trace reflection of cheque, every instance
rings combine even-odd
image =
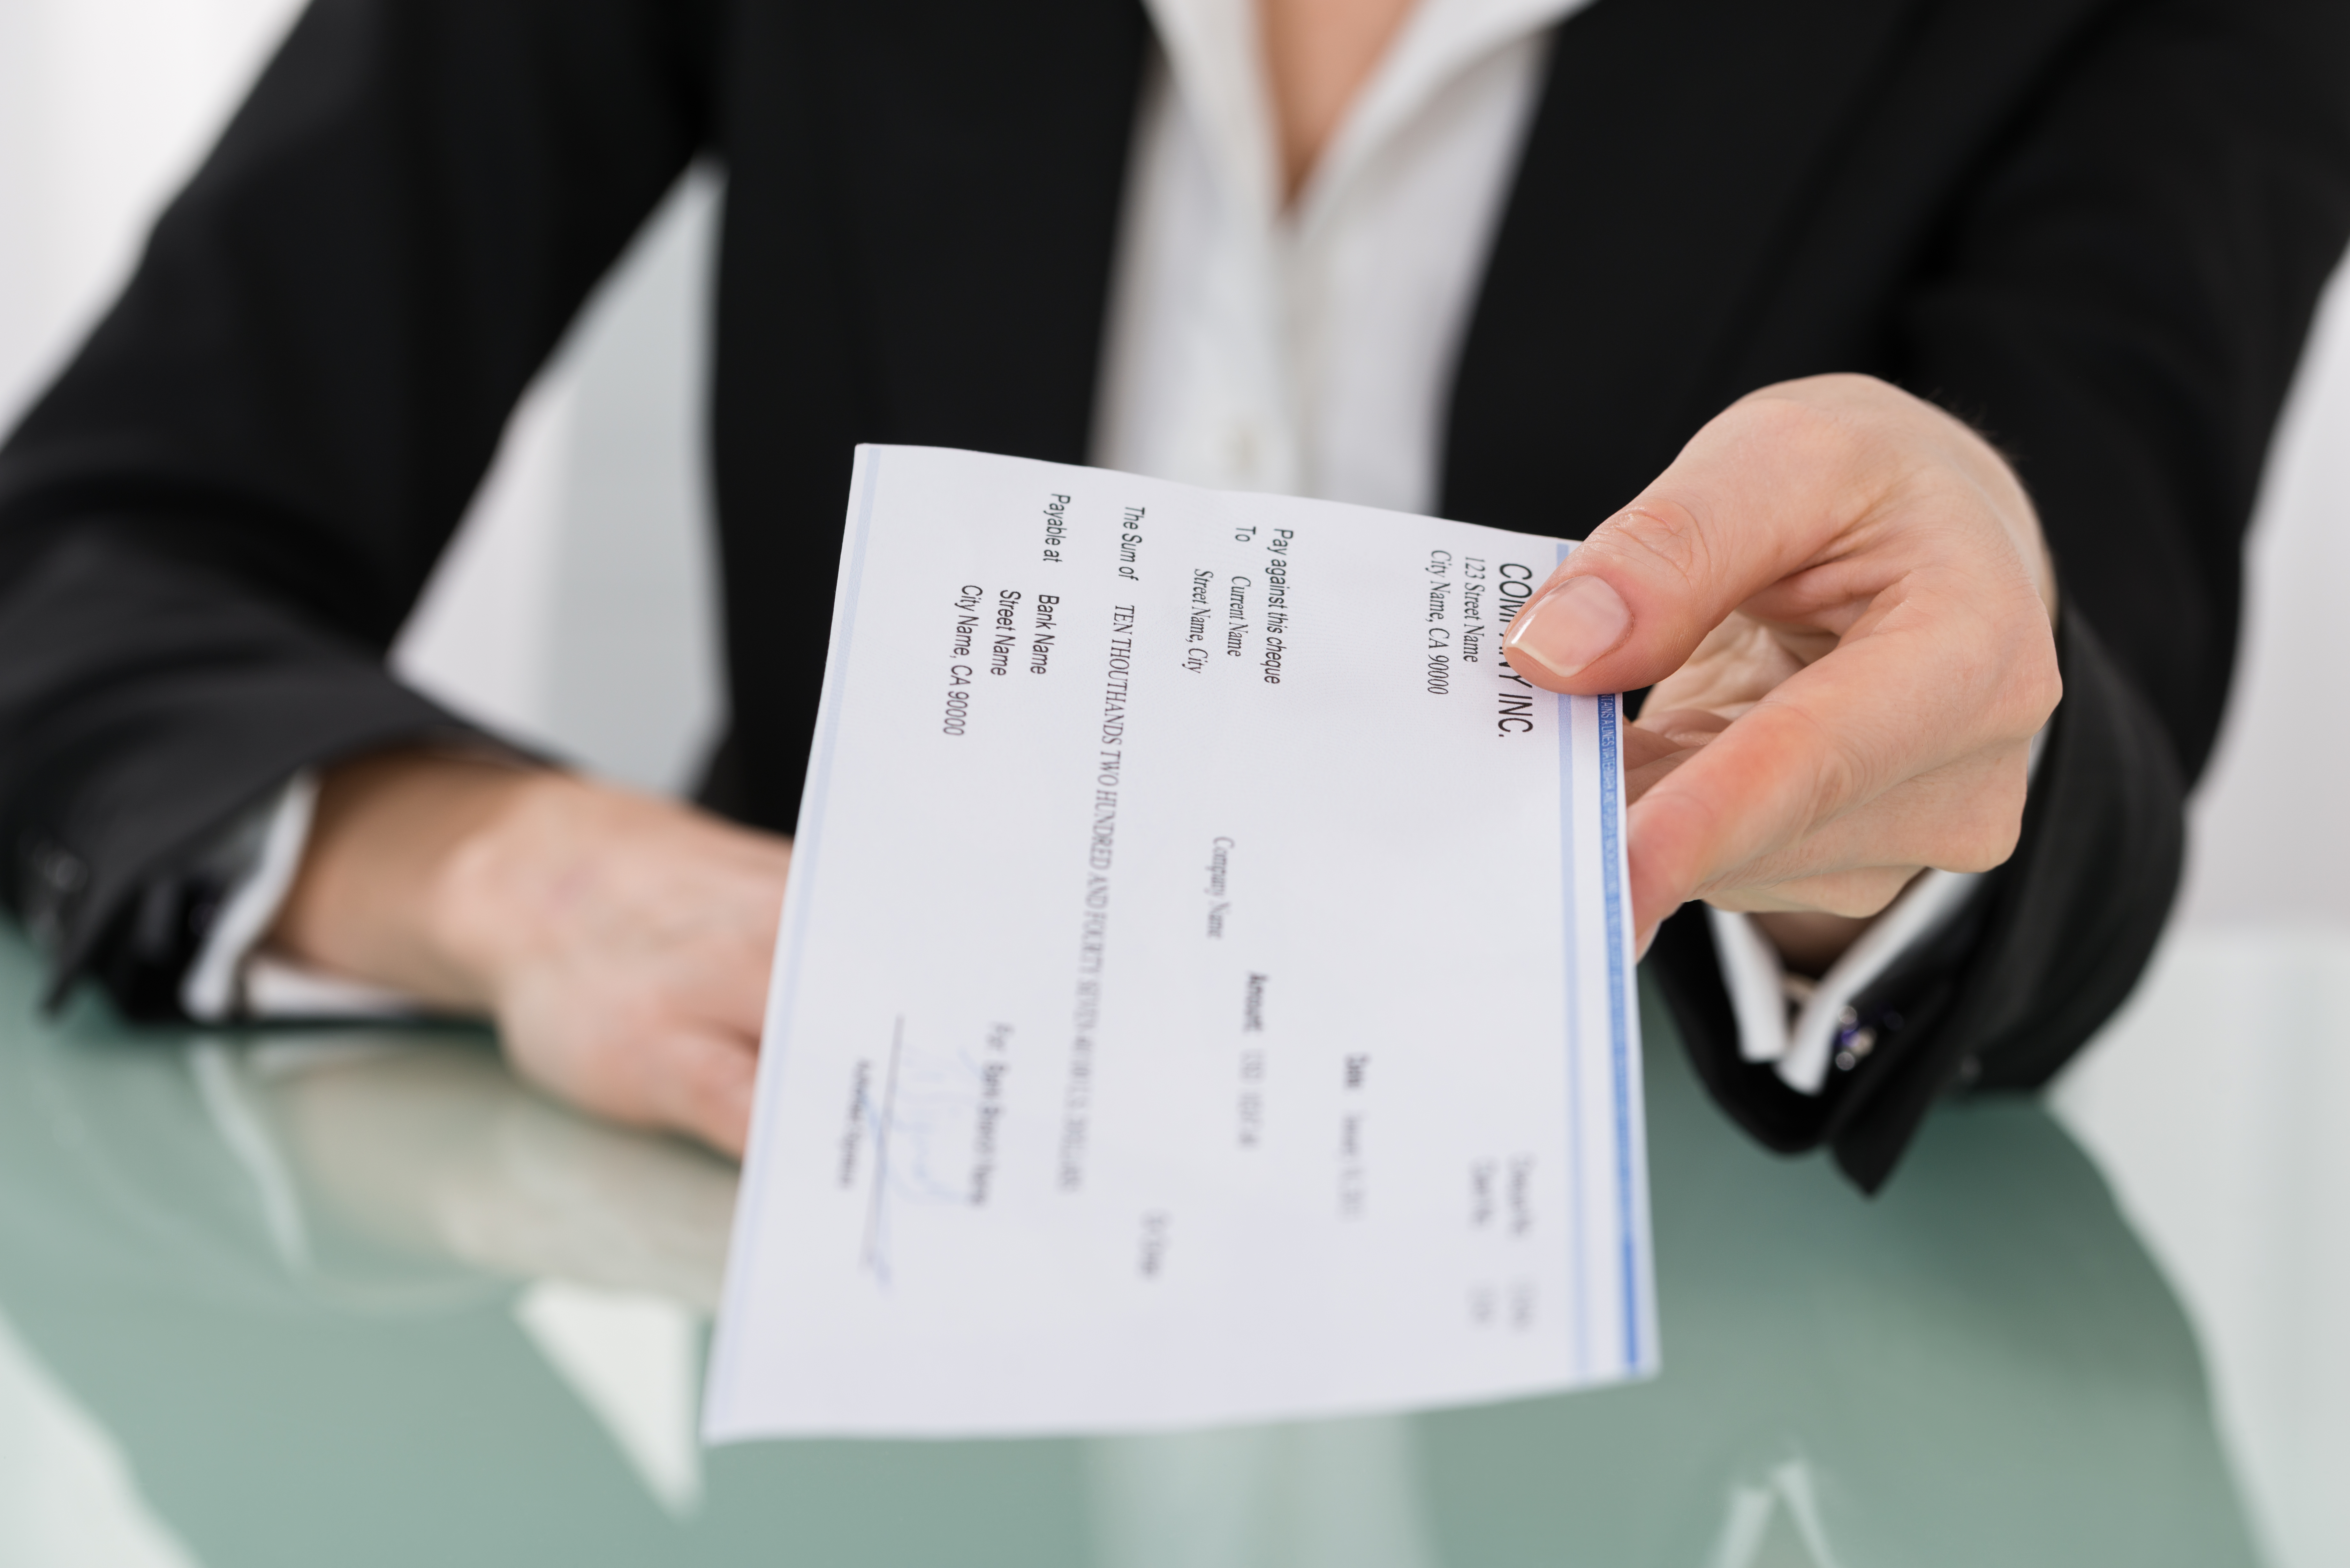
[[[387,1037],[372,1050],[367,1035],[340,1034],[318,1044],[283,1035],[244,1051],[241,1062],[281,1121],[296,1167],[345,1215],[384,1239],[517,1278],[546,1278],[661,1296],[708,1312],[717,1302],[738,1177],[727,1163],[673,1139],[622,1129],[572,1114],[525,1086],[487,1050]]]

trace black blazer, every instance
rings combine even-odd
[[[598,278],[689,160],[707,154],[727,172],[712,420],[734,724],[711,793],[743,821],[790,829],[817,699],[821,628],[854,442],[925,442],[1082,461],[1148,22],[1133,0],[316,0],[209,161],[163,217],[130,289],[0,455],[0,842],[8,900],[68,979],[94,972],[135,1012],[163,1013],[217,894],[188,871],[190,852],[301,765],[463,727],[385,673],[381,658],[487,464],[507,413]],[[1702,919],[1670,921],[1655,953],[1700,1072],[1731,1114],[1774,1148],[1827,1143],[1862,1185],[1881,1181],[1932,1098],[1956,1084],[2036,1085],[2113,1010],[2144,964],[2177,880],[2183,790],[2211,746],[2235,641],[2240,543],[2270,431],[2315,300],[2350,223],[2350,6],[2294,0],[1601,0],[1563,26],[1452,388],[1442,510],[1469,520],[1577,536],[1631,496],[1710,414],[1758,384],[1825,369],[1876,372],[1975,419],[2011,452],[2040,505],[2062,576],[2064,697],[2035,779],[2021,848],[1939,945],[1862,1001],[1880,1042],[1812,1100],[1742,1063]]]

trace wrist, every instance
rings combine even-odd
[[[529,818],[531,798],[566,775],[490,754],[410,751],[357,759],[327,772],[300,871],[270,935],[272,943],[307,963],[403,992],[425,1002],[468,1011],[486,1010],[494,998],[498,968],[520,936],[494,879],[478,873],[484,859],[504,865],[515,857],[500,849]]]
[[[1825,974],[1874,922],[1875,917],[1848,917],[1816,911],[1780,911],[1758,913],[1752,917],[1774,949],[1786,971],[1815,979]]]
[[[563,946],[576,927],[598,907],[598,857],[610,845],[617,825],[598,819],[597,787],[566,773],[538,769],[500,781],[476,780],[469,814],[454,829],[432,867],[422,931],[437,963],[468,987],[477,1005],[491,1006],[514,975]]]

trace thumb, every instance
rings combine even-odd
[[[1654,684],[1682,666],[1704,637],[1746,600],[1808,563],[1868,504],[1877,465],[1867,461],[1866,442],[1833,410],[1760,394],[1734,405],[1703,427],[1659,478],[1578,545],[1513,621],[1503,651],[1517,672],[1544,689],[1583,693],[1623,691]]]

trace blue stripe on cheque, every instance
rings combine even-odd
[[[1636,1371],[1640,1363],[1639,1323],[1631,1161],[1627,996],[1620,834],[1621,786],[1617,693],[1597,696],[1598,717],[1603,892],[1607,944],[1619,1261],[1623,1308],[1625,1371]]]

